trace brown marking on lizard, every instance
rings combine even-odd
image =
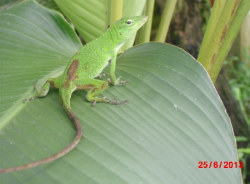
[[[88,89],[90,89],[94,87],[94,85],[90,84],[88,84],[83,87],[86,87]]]
[[[63,83],[63,88],[65,88],[65,89],[69,87],[71,80],[67,79],[66,82]]]
[[[51,87],[55,88],[55,85],[53,81],[51,81],[49,82]]]
[[[98,88],[93,88],[91,92],[92,94],[95,93],[96,90],[98,90]]]
[[[66,82],[64,82],[63,86],[64,88],[68,88],[70,86],[70,82],[76,79],[77,78],[78,78],[80,77],[76,75],[77,70],[79,66],[79,60],[75,59],[70,66],[67,72],[68,79],[67,77]]]
[[[108,86],[107,82],[105,82],[101,85],[101,89],[103,89],[107,87]]]
[[[72,63],[68,70],[67,74],[69,78],[69,80],[74,80],[76,75],[75,75],[79,65],[79,60],[75,59]]]
[[[108,83],[107,82],[103,82],[105,83],[102,83],[100,87],[96,88],[95,86],[95,88],[91,88],[91,92],[93,95],[96,91],[104,89],[108,87]],[[93,85],[93,87],[94,87],[94,86]]]
[[[87,84],[83,86],[78,86],[77,89],[88,90],[93,88],[95,86],[91,84]]]

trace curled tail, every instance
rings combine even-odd
[[[74,139],[69,145],[59,152],[53,155],[37,161],[26,164],[19,166],[10,168],[6,168],[0,169],[0,173],[4,173],[11,172],[19,171],[37,166],[43,164],[48,163],[57,159],[58,159],[66,154],[75,148],[78,144],[80,140],[82,135],[82,131],[80,123],[78,119],[71,109],[71,108],[69,109],[65,109],[70,118],[74,124],[77,132],[76,131],[76,135]]]

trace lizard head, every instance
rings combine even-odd
[[[117,21],[110,29],[113,29],[116,34],[117,38],[119,43],[123,43],[124,42],[140,29],[144,24],[147,21],[148,17],[146,16],[139,16],[135,17],[123,18]]]

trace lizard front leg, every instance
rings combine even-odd
[[[125,85],[127,81],[128,80],[122,81],[121,80],[121,76],[117,78],[116,77],[115,73],[116,67],[116,58],[117,58],[115,54],[111,60],[110,66],[110,70],[111,84],[114,85]]]

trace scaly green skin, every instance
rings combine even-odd
[[[48,79],[40,91],[37,92],[37,97],[43,97],[47,95],[50,87],[58,88],[62,103],[65,110],[75,126],[77,131],[75,139],[65,148],[61,151],[51,156],[35,162],[12,168],[0,169],[0,173],[18,171],[50,162],[59,158],[66,154],[76,147],[80,140],[82,135],[81,126],[78,119],[71,109],[70,104],[70,100],[72,93],[76,90],[89,90],[86,96],[86,99],[94,104],[97,102],[104,102],[118,105],[125,102],[118,103],[114,100],[110,100],[97,97],[101,92],[108,88],[108,83],[109,82],[95,79],[96,77],[100,75],[103,70],[106,66],[110,65],[111,85],[120,85],[124,83],[117,79],[115,75],[116,59],[116,55],[120,48],[147,20],[147,17],[143,16],[137,16],[139,17],[125,18],[121,19],[112,26],[99,38],[83,46],[73,57],[66,68],[62,76],[55,78]],[[35,84],[35,89],[37,88]]]

